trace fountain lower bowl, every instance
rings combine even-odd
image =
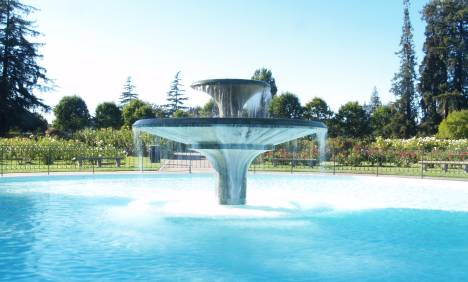
[[[182,143],[196,146],[200,146],[206,144],[219,144],[219,146],[236,146],[241,149],[244,144],[246,149],[250,146],[255,145],[263,145],[272,146],[305,136],[326,131],[326,127],[322,122],[307,120],[283,119],[259,118],[177,118],[175,119],[148,119],[138,120],[133,126],[133,128],[168,139]]]

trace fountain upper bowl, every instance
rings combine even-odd
[[[202,86],[209,85],[234,85],[238,86],[243,85],[253,85],[261,87],[267,87],[269,86],[266,82],[257,80],[243,79],[206,79],[208,80],[203,80],[197,81],[191,84],[191,87],[195,89]]]

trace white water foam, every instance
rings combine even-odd
[[[162,216],[189,217],[273,217],[328,211],[349,211],[390,208],[420,209],[468,212],[468,190],[465,182],[458,181],[419,179],[410,179],[390,177],[302,175],[274,174],[249,175],[246,206],[218,206],[213,187],[213,178],[209,175],[198,175],[193,177],[188,175],[165,175],[138,177],[130,175],[116,179],[92,177],[75,180],[55,180],[49,177],[47,181],[23,182],[3,182],[0,186],[1,193],[39,193],[86,197],[108,197],[128,200],[128,204],[117,208],[122,209],[122,214],[134,214],[138,216],[148,213],[155,213]]]

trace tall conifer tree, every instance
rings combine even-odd
[[[416,121],[418,113],[417,102],[417,98],[415,88],[415,83],[416,75],[415,68],[416,62],[412,30],[409,14],[409,0],[404,0],[404,21],[402,30],[402,34],[400,42],[401,49],[396,53],[400,58],[400,67],[398,72],[394,76],[391,91],[397,98],[395,103],[396,109],[396,114],[394,120],[394,132],[396,136],[407,138],[416,135]]]
[[[138,94],[135,91],[135,85],[133,84],[131,76],[129,76],[126,81],[123,87],[123,91],[119,99],[119,102],[121,106],[122,107],[129,103],[130,101],[139,99],[138,98]]]
[[[35,30],[34,22],[25,18],[37,9],[23,4],[16,0],[0,0],[0,136],[13,127],[18,126],[21,122],[22,118],[26,116],[31,116],[31,112],[37,109],[48,111],[50,107],[44,104],[41,99],[34,94],[34,90],[45,91],[49,89],[49,80],[46,75],[46,70],[38,64],[38,60],[43,56],[37,50],[42,44],[30,41],[41,34]]]
[[[178,110],[186,110],[187,108],[188,107],[184,106],[184,102],[188,99],[185,95],[185,91],[182,87],[180,75],[180,71],[179,70],[176,74],[174,79],[171,84],[170,89],[167,93],[167,99],[168,103],[166,106],[167,112],[170,116],[176,112]]]
[[[382,106],[382,105],[377,88],[374,86],[373,90],[371,94],[370,101],[368,105],[366,105],[365,103],[364,108],[369,115],[373,113],[378,107]]]
[[[423,48],[424,56],[420,68],[420,81],[418,85],[418,90],[421,96],[421,107],[422,111],[421,130],[422,134],[431,135],[437,132],[438,123],[452,111],[468,107],[468,17],[468,0],[453,1],[433,0],[426,5],[422,12],[423,18],[426,22],[425,34],[426,38]]]

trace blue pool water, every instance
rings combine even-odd
[[[467,182],[376,177],[270,174],[249,175],[248,205],[244,207],[228,207],[215,205],[212,175],[196,174],[171,174],[141,175],[116,175],[29,177],[5,177],[0,179],[0,281],[466,281],[468,277],[468,187]]]

